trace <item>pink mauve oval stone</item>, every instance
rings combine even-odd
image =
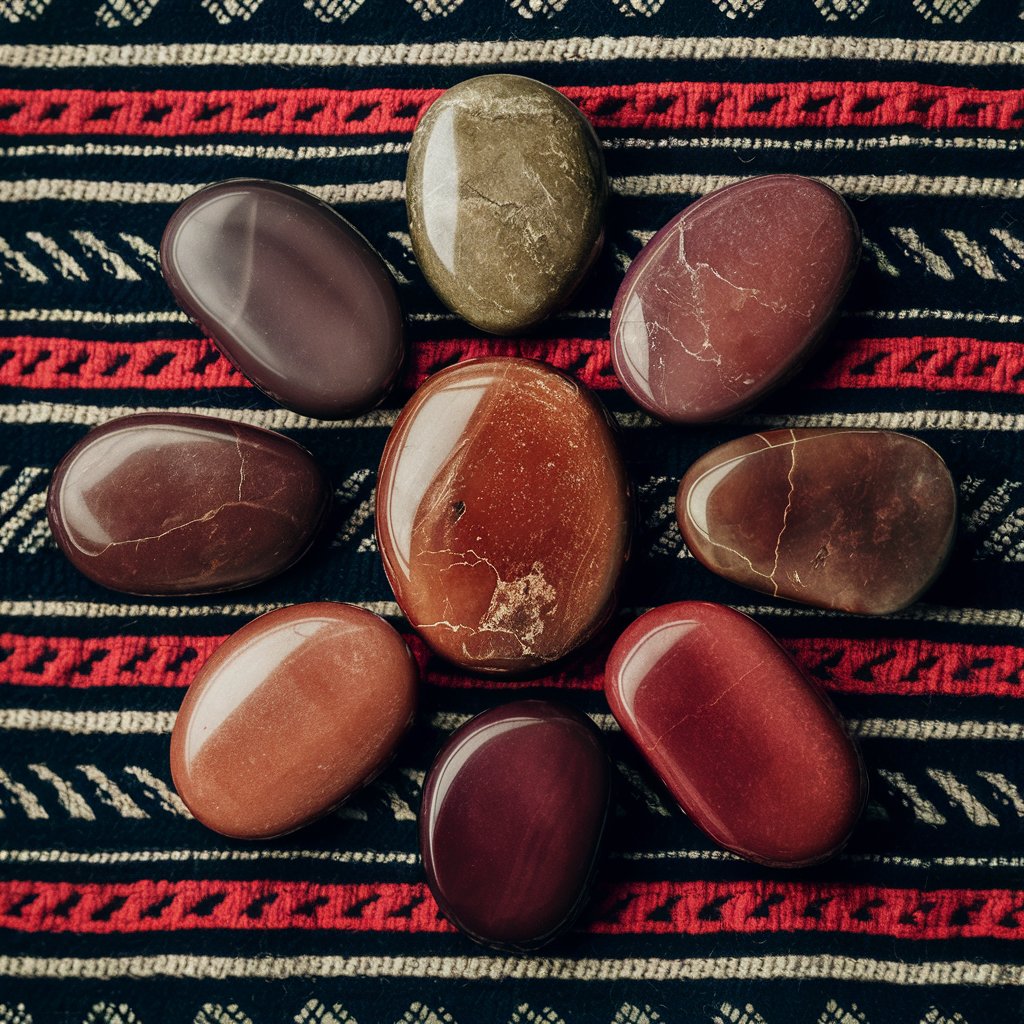
[[[722,419],[748,407],[799,369],[827,328],[853,277],[860,254],[860,232],[849,209],[837,193],[816,180],[795,175],[775,175],[745,180],[711,193],[682,211],[656,234],[633,262],[616,296],[611,323],[612,358],[616,375],[634,400],[653,415],[676,423],[701,423]]]

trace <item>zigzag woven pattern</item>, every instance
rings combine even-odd
[[[1020,1020],[1024,921],[1024,234],[1023,21],[1014,5],[990,0],[98,0],[0,0],[0,1024],[582,1024],[880,1024],[973,1024]],[[620,615],[593,649],[545,676],[517,683],[476,679],[436,660],[402,621],[380,568],[373,531],[377,461],[401,402],[432,372],[485,353],[542,358],[597,390],[615,420],[637,495],[638,527]],[[714,846],[679,813],[610,717],[601,690],[603,663],[612,640],[638,610],[681,597],[723,601],[757,617],[837,703],[862,747],[872,787],[867,811],[849,847],[830,865],[788,874],[760,869]],[[695,430],[657,425],[628,401],[610,368],[607,315],[623,272],[656,229],[698,195],[750,175],[783,171],[819,176],[846,195],[865,233],[863,264],[838,322],[812,363],[782,391],[733,422]],[[423,674],[421,715],[390,768],[329,818],[293,836],[256,846],[216,837],[194,822],[169,781],[167,738],[184,688],[223,638],[258,613],[310,598],[348,600],[388,617],[406,634]],[[800,425],[910,430],[948,461],[960,493],[960,533],[948,570],[922,601],[904,613],[869,620],[797,607],[741,590],[707,573],[683,547],[673,503],[681,473],[710,447],[753,430]],[[284,577],[234,595],[161,600],[113,594],[78,576],[56,550],[45,521],[45,496],[54,463],[91,426],[138,409],[194,409],[283,430],[313,451],[335,486],[334,512],[318,548]],[[381,410],[333,424],[279,410],[243,379],[174,305],[158,271],[158,242],[172,208],[202,183],[238,176],[269,177],[305,187],[338,207],[379,249],[395,275],[409,324],[411,352],[398,392]],[[437,303],[412,257],[402,184],[411,131],[431,100],[461,78],[499,69],[533,75],[564,91],[595,125],[605,150],[612,189],[605,254],[570,308],[528,337],[482,337]],[[573,703],[603,730],[616,770],[616,809],[591,904],[574,931],[544,956],[507,956],[475,947],[445,923],[422,881],[415,824],[426,769],[446,734],[486,706],[533,693]]]

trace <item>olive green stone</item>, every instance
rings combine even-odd
[[[515,75],[490,75],[467,80],[448,90],[431,106],[413,134],[406,183],[407,204],[413,248],[426,279],[448,307],[479,328],[498,334],[512,334],[541,320],[566,303],[601,250],[607,181],[599,142],[588,121],[570,101],[543,83]]]

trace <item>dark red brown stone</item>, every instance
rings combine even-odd
[[[403,321],[393,279],[379,255],[356,229],[324,203],[300,189],[268,181],[239,179],[208,186],[188,198],[171,217],[160,245],[163,274],[178,303],[215,341],[231,362],[258,387],[283,406],[309,416],[332,419],[364,411],[380,402],[394,384],[404,356]]]
[[[769,431],[740,438],[708,452],[688,470],[679,487],[676,509],[682,535],[692,553],[709,569],[735,582],[771,595],[831,609],[878,615],[895,612],[914,602],[937,578],[951,549],[956,527],[956,489],[943,459],[925,443],[904,434],[865,430],[798,429]]]
[[[727,417],[750,405],[794,373],[807,358],[831,320],[852,279],[859,258],[860,234],[850,210],[836,193],[816,180],[795,175],[773,175],[745,180],[709,194],[674,217],[646,245],[631,266],[619,290],[612,313],[611,335],[614,370],[633,399],[654,415],[677,423],[702,423]]]
[[[419,822],[422,859],[430,888],[444,913],[464,932],[485,945],[524,950],[545,944],[571,925],[585,901],[603,833],[610,793],[610,769],[602,738],[588,718],[573,710],[545,700],[524,700],[485,711],[456,731],[441,751],[427,776]]]
[[[628,481],[602,406],[584,387],[543,364],[521,359],[491,358],[464,362],[432,376],[415,394],[401,414],[385,447],[377,483],[377,532],[385,569],[403,613],[437,653],[469,669],[487,672],[525,672],[560,659],[593,635],[612,612],[617,580],[628,550],[631,511]]]
[[[142,595],[211,593],[244,587],[276,575],[297,561],[310,546],[330,504],[330,487],[309,453],[291,440],[273,432],[212,417],[185,414],[147,413],[116,419],[90,432],[64,456],[53,475],[46,506],[53,535],[70,561],[86,576],[111,589]]]
[[[688,816],[716,842],[750,860],[776,867],[797,867],[828,859],[846,843],[865,804],[867,783],[860,757],[831,704],[767,632],[747,617],[724,606],[701,602],[681,602],[652,609],[630,625],[613,647],[606,666],[605,691],[615,717]]]
[[[293,831],[330,811],[377,774],[388,760],[414,717],[417,677],[416,664],[399,634],[383,620],[360,608],[323,601],[282,608],[257,618],[229,637],[206,662],[186,693],[171,738],[171,769],[176,790],[195,817],[213,830],[234,838],[265,839]]]

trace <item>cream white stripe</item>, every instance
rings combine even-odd
[[[144,408],[128,406],[98,406],[43,402],[0,405],[0,424],[38,424],[55,423],[94,426],[122,416],[145,411],[191,413],[212,416],[274,429],[391,428],[399,412],[393,409],[378,410],[350,420],[318,420],[283,409],[243,409],[227,410],[219,408],[179,406]],[[884,411],[849,413],[833,412],[793,416],[749,415],[738,418],[734,423],[758,429],[824,427],[860,429],[917,430],[965,430],[1015,432],[1024,431],[1024,414],[996,413],[972,410],[920,410],[916,411]],[[619,426],[627,429],[660,427],[660,423],[642,412],[622,412],[614,414]]]
[[[414,44],[405,43],[340,45],[277,43],[225,44],[204,43],[0,45],[0,66],[15,68],[124,67],[155,66],[314,66],[318,67],[468,65],[636,60],[802,59],[906,62],[964,66],[1024,63],[1024,42],[925,40],[891,38],[799,35],[782,38],[758,37],[663,37],[638,35],[621,37],[571,37],[562,39],[461,41]]]
[[[896,310],[871,310],[851,311],[844,315],[853,318],[862,318],[897,321],[923,319],[929,319],[990,324],[1015,325],[1024,323],[1024,314],[1003,314],[974,311],[919,309]]]
[[[135,863],[185,862],[193,861],[208,862],[290,861],[309,860],[337,863],[394,864],[417,864],[420,857],[415,853],[399,851],[349,850],[279,850],[262,848],[253,850],[193,850],[187,849],[116,851],[15,850],[0,848],[0,863],[44,863],[105,865]]]
[[[879,195],[913,195],[939,197],[955,196],[959,197],[1024,198],[1024,181],[1018,178],[990,178],[912,175],[823,175],[817,177],[840,193],[858,198]],[[748,176],[677,174],[653,174],[611,178],[614,190],[621,195],[636,196],[669,195],[673,194],[698,195],[734,184]],[[0,198],[3,194],[3,183],[0,183]]]
[[[972,137],[952,136],[924,136],[900,134],[859,137],[832,136],[825,138],[777,138],[752,135],[687,137],[663,136],[654,138],[643,136],[619,136],[602,139],[605,149],[720,149],[756,151],[769,150],[799,152],[803,151],[816,152],[846,151],[859,152],[898,148],[972,150],[1011,152],[1024,149],[1024,139],[987,136]],[[5,154],[0,149],[0,158]]]
[[[610,150],[717,149],[752,151],[830,152],[835,151],[860,152],[898,148],[971,150],[1015,152],[1024,148],[1024,140],[993,136],[961,137],[892,134],[884,136],[809,138],[799,139],[741,135],[731,136],[669,137],[619,136],[603,139],[603,147]],[[189,158],[232,157],[294,161],[372,157],[405,154],[409,147],[409,142],[388,142],[357,146],[317,145],[286,146],[223,143],[211,144],[114,144],[89,142],[82,144],[25,144],[0,148],[0,158],[22,159],[39,156],[72,157],[93,156],[147,158]]]
[[[39,322],[70,322],[104,324],[108,325],[119,324],[190,323],[188,316],[180,311],[151,311],[115,313],[101,311],[74,309],[31,309],[0,309],[0,322],[34,321]]]
[[[837,861],[851,863],[867,863],[914,869],[931,870],[936,867],[1018,869],[1024,867],[1024,857],[974,857],[953,855],[923,858],[888,854],[840,854]],[[613,852],[609,855],[614,859],[638,862],[648,862],[672,860],[728,860],[743,863],[743,858],[724,850],[653,850],[617,853]],[[45,856],[62,851],[40,851]],[[34,851],[23,851],[30,855],[27,859],[31,862]]]
[[[115,734],[167,734],[173,729],[175,713],[171,711],[120,710],[116,711],[75,711],[29,708],[0,708],[0,731],[50,731],[78,735]],[[878,738],[912,740],[991,740],[1014,741],[1024,738],[1024,723],[993,721],[984,722],[976,721],[955,722],[931,720],[870,718],[866,719],[850,719],[847,723],[852,734],[860,738]],[[434,712],[429,721],[431,726],[447,731],[453,730],[473,717],[467,713]],[[589,717],[604,731],[618,731],[619,727],[612,715],[607,713],[592,713]]]
[[[289,602],[231,603],[220,605],[126,604],[74,601],[9,601],[0,601],[0,616],[41,618],[54,617],[132,619],[141,617],[176,618],[221,616],[232,617],[251,617],[286,606]],[[397,603],[389,601],[349,601],[349,603],[385,617],[397,617],[401,614]]]
[[[104,156],[146,158],[152,157],[201,158],[229,156],[247,158],[283,160],[311,160],[384,156],[407,153],[409,142],[385,142],[359,146],[306,145],[291,147],[281,145],[211,144],[109,144],[105,143],[63,144],[30,144],[0,147],[0,158],[21,159],[38,156],[77,157],[82,156]],[[990,139],[993,143],[1006,140]]]
[[[0,202],[25,202],[41,200],[123,203],[179,203],[203,186],[189,183],[104,181],[87,179],[47,179],[0,180]],[[344,203],[398,201],[404,198],[404,182],[395,180],[329,185],[299,185],[304,189],[331,203]]]
[[[223,409],[177,406],[164,411],[202,414],[275,429],[323,429],[377,427],[391,427],[397,417],[397,410],[377,410],[353,419],[336,421],[315,419],[280,408],[267,410],[240,409],[227,411]],[[70,423],[85,426],[94,426],[112,419],[142,411],[162,411],[129,406],[113,406],[109,407],[40,402],[0,405],[0,423]]]
[[[27,202],[43,200],[139,204],[178,204],[201,187],[202,183],[184,183],[51,178],[0,180],[0,202]],[[859,198],[879,195],[949,197],[1024,198],[1024,181],[1015,178],[895,175],[822,175],[819,179],[843,194]],[[699,195],[742,181],[746,175],[653,174],[610,178],[614,191],[624,196]],[[404,200],[404,182],[396,179],[371,182],[298,186],[329,203],[398,202]]]
[[[445,957],[438,956],[350,957],[333,955],[278,957],[228,957],[178,954],[125,957],[62,957],[0,956],[0,976],[27,978],[75,978],[81,981],[161,977],[200,979],[254,978],[279,980],[296,977],[373,978],[396,977],[441,978],[453,981],[499,981],[504,979],[562,981],[600,981],[639,980],[667,982],[715,979],[823,979],[907,985],[1018,985],[1024,982],[1024,965],[963,960],[914,962],[817,954],[742,957],[590,959],[485,956]]]
[[[119,604],[95,602],[51,600],[0,600],[0,617],[54,618],[94,618],[133,619],[143,617],[168,618],[213,617],[253,617],[284,606],[288,602],[234,603],[217,605],[147,604]],[[902,612],[876,618],[881,621],[901,621],[932,622],[949,625],[1021,628],[1024,624],[1024,609],[995,609],[953,608],[919,603]],[[749,615],[763,617],[827,619],[845,619],[851,617],[844,613],[814,608],[786,605],[733,605],[738,610]],[[396,602],[388,601],[351,601],[356,605],[383,617],[398,618],[402,614]],[[649,609],[639,607],[623,609],[626,614],[638,615]]]
[[[0,849],[0,863],[45,864],[85,864],[97,866],[189,862],[227,863],[277,861],[289,862],[306,860],[331,863],[389,865],[417,865],[420,861],[419,855],[410,851],[261,849],[255,850],[203,850],[187,849],[96,851],[76,851],[57,849]],[[1015,869],[1024,868],[1024,857],[989,857],[945,856],[925,858],[883,854],[841,854],[837,859],[842,862],[875,864],[925,870],[937,867]],[[639,862],[683,860],[698,861],[744,861],[740,857],[725,850],[709,849],[684,849],[623,852],[611,852],[612,859]]]
[[[76,309],[30,309],[0,309],[0,322],[68,322],[113,325],[128,325],[162,323],[190,323],[188,316],[177,310],[112,313],[103,311]],[[989,324],[1016,325],[1024,323],[1024,315],[991,313],[971,311],[922,309],[911,308],[896,310],[847,310],[840,315],[844,318],[902,321],[906,320],[931,319]],[[571,310],[559,315],[555,319],[589,320],[606,319],[610,316],[610,309]],[[407,319],[426,322],[457,320],[455,314],[407,313]]]

